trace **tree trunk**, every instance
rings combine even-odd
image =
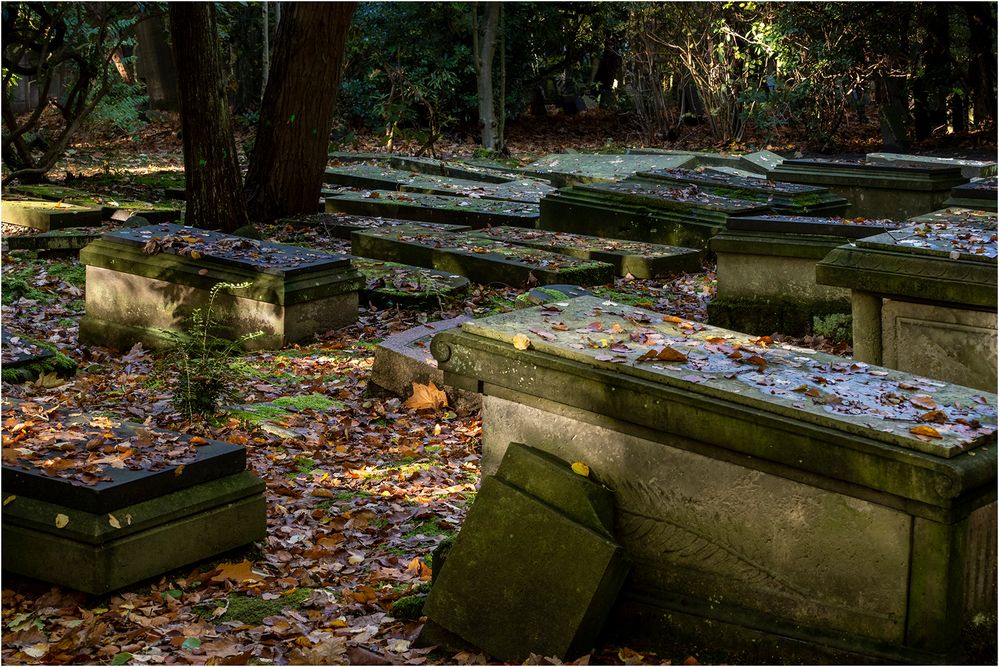
[[[899,77],[893,77],[889,75],[881,75],[876,82],[876,96],[879,106],[881,130],[884,151],[905,152],[909,144],[908,136],[909,116],[906,101],[905,87]]]
[[[177,66],[181,109],[186,189],[186,224],[207,229],[219,229],[227,233],[248,223],[242,196],[240,174],[229,108],[225,91],[214,4],[206,2],[171,2],[169,10],[174,53]]]
[[[151,109],[169,111],[178,111],[180,107],[178,92],[177,71],[168,41],[167,27],[162,14],[155,12],[137,24],[137,60],[145,83]]]
[[[245,192],[251,217],[256,221],[269,221],[282,216],[315,212],[328,159],[329,136],[332,129],[334,110],[343,67],[346,38],[356,2],[311,3],[291,3],[284,8],[275,40],[269,75],[246,181]]]
[[[969,41],[968,46],[970,51],[968,79],[972,87],[971,97],[974,121],[977,126],[994,118],[996,101],[996,82],[997,78],[995,49],[996,37],[995,3],[965,2],[961,4],[967,16],[969,31]]]
[[[473,45],[475,56],[479,118],[482,146],[489,150],[497,150],[497,124],[493,93],[493,66],[499,18],[500,3],[489,2],[484,5],[485,15],[481,25],[473,25]],[[473,12],[478,12],[478,7],[473,7]]]
[[[262,63],[261,94],[261,100],[265,96],[268,79],[270,64],[269,16],[268,3],[266,0],[262,4],[262,46],[261,57]]]
[[[947,125],[947,96],[951,87],[950,47],[949,28],[949,4],[939,2],[931,2],[919,5],[919,22],[923,29],[923,37],[921,45],[921,73],[915,77],[913,88],[913,127],[916,141],[928,138],[936,128]]]
[[[234,4],[229,7],[234,15],[234,22],[230,34],[232,69],[235,82],[235,89],[231,95],[233,111],[237,114],[246,114],[259,111],[263,88],[262,79],[262,37],[260,27],[260,11],[256,5],[240,5]]]

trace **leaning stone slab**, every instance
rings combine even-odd
[[[391,229],[354,232],[352,238],[352,251],[355,255],[431,268],[464,276],[480,284],[499,283],[510,285],[526,285],[558,283],[572,283],[582,285],[604,284],[613,281],[614,270],[610,264],[592,260],[586,260],[484,238],[465,237],[459,234],[436,234],[420,228],[408,229],[402,226]]]
[[[468,291],[469,280],[463,276],[421,267],[360,257],[351,257],[352,265],[364,276],[365,285],[360,294],[362,302],[373,302],[381,305],[392,304],[415,306],[439,305],[441,299],[453,297]]]
[[[177,221],[181,216],[181,211],[173,206],[102,195],[97,195],[77,189],[47,184],[39,185],[21,185],[10,188],[14,192],[43,200],[58,201],[81,206],[101,208],[103,220],[123,221],[134,215],[140,215],[152,223],[169,222]]]
[[[621,642],[640,636],[666,644],[687,638],[724,649],[741,636],[773,649],[789,641],[814,657],[839,648],[880,661],[947,661],[956,655],[962,622],[995,606],[994,590],[980,592],[997,566],[984,547],[994,518],[997,457],[995,395],[745,335],[582,296],[555,310],[549,304],[473,321],[433,338],[432,351],[450,384],[479,388],[483,394],[483,473],[493,474],[509,442],[529,442],[563,460],[586,462],[594,479],[615,491],[615,535],[635,564],[612,618]]]
[[[997,212],[997,199],[999,199],[999,179],[993,177],[976,179],[968,183],[953,187],[949,198],[945,200],[944,205],[970,208],[993,212]]]
[[[868,238],[837,248],[815,266],[817,283],[851,290],[853,320],[854,352],[857,359],[971,387],[993,390],[997,383],[997,293],[997,231],[930,223]]]
[[[534,177],[548,179],[557,187],[563,187],[574,184],[618,181],[637,172],[657,168],[674,168],[684,166],[691,162],[692,158],[689,154],[671,154],[665,155],[589,154],[571,153],[549,155],[524,167],[524,172]]]
[[[495,227],[464,235],[469,238],[476,237],[487,238],[571,256],[586,260],[605,262],[614,266],[617,275],[624,276],[630,274],[637,278],[651,278],[661,275],[685,272],[699,273],[702,269],[700,262],[702,252],[694,249],[638,242],[540,230],[530,230],[512,227]]]
[[[0,332],[0,348],[2,363],[2,379],[6,382],[18,383],[32,380],[44,374],[55,373],[62,377],[72,376],[77,370],[77,363],[56,349],[53,345],[37,341],[23,334],[13,333],[8,328]]]
[[[499,183],[488,183],[481,181],[414,172],[364,163],[326,168],[324,181],[328,184],[359,189],[394,190],[444,196],[455,196],[537,204],[543,196],[554,189],[546,183],[535,179],[524,179]]]
[[[364,280],[351,266],[349,257],[238,237],[196,228],[166,223],[108,233],[82,250],[79,258],[87,267],[86,313],[80,324],[80,339],[82,343],[127,349],[138,341],[149,347],[171,345],[176,339],[168,332],[183,332],[192,310],[208,305],[211,289],[219,282],[234,283],[250,282],[249,286],[230,293],[224,290],[215,299],[215,313],[222,325],[217,334],[234,340],[242,335],[263,332],[245,343],[248,349],[274,349],[353,322],[357,316],[357,292]]]
[[[903,219],[941,208],[951,187],[967,182],[958,166],[940,166],[898,162],[892,164],[860,160],[822,159],[795,159],[782,161],[770,175],[771,180],[828,187],[831,191],[846,198],[851,203],[846,215],[857,217]]]
[[[102,221],[101,209],[60,202],[4,199],[0,204],[0,212],[2,212],[2,222],[37,229],[43,232],[71,227],[84,227],[99,226]]]
[[[913,217],[908,219],[907,223],[918,225],[923,225],[931,223],[944,223],[951,226],[964,226],[995,230],[999,221],[999,215],[995,212],[959,207],[951,207]]]
[[[458,317],[425,324],[390,336],[376,346],[371,376],[371,382],[400,396],[407,397],[411,394],[413,383],[424,384],[432,382],[438,387],[447,389],[451,406],[464,411],[478,410],[481,405],[478,393],[465,391],[445,386],[443,375],[430,351],[431,341],[436,334],[459,326],[471,318],[465,314]]]
[[[837,247],[852,240],[878,234],[903,225],[890,220],[877,220],[768,215],[730,218],[726,229],[711,239],[709,246],[717,258],[717,288],[715,296],[708,305],[708,321],[713,325],[759,335],[767,335],[776,332],[792,335],[811,334],[836,315],[847,315],[851,312],[849,290],[816,284],[815,264]]]
[[[904,163],[923,164],[934,166],[955,166],[961,169],[962,176],[971,179],[997,175],[997,166],[996,162],[963,159],[892,153],[868,153],[866,157],[869,162],[892,164],[900,162]]]
[[[495,659],[519,663],[534,653],[564,660],[574,658],[591,650],[627,573],[628,565],[612,534],[613,496],[606,488],[571,471],[569,463],[533,448],[511,443],[495,475],[484,482],[423,608],[429,619],[485,651]]]
[[[767,205],[776,214],[796,215],[837,216],[845,212],[849,204],[843,197],[833,194],[825,187],[783,183],[760,179],[725,175],[708,171],[700,172],[684,168],[674,169],[661,169],[639,172],[628,181],[640,182],[664,183],[679,186],[693,186],[699,191],[718,196],[757,202]]]
[[[69,228],[65,229],[20,236],[6,236],[4,240],[9,250],[73,251],[81,249],[91,242],[98,239],[104,231],[102,228]]]
[[[769,213],[765,205],[755,202],[731,199],[659,184],[621,183],[595,183],[564,188],[542,199],[539,227],[545,230],[693,248],[705,248],[710,237],[722,230],[730,217]]]
[[[211,440],[199,444],[189,435],[81,415],[28,424],[29,436],[6,448],[2,474],[4,490],[2,556],[4,570],[99,595],[263,538],[267,524],[262,482],[246,470],[245,450],[238,446]],[[31,423],[31,403],[4,414]]]
[[[345,192],[325,200],[326,213],[337,212],[363,216],[391,218],[468,226],[478,228],[487,226],[511,225],[525,227],[534,227],[539,216],[537,204],[443,196],[375,190],[361,193]]]

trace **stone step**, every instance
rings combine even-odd
[[[337,212],[363,216],[401,219],[448,224],[465,225],[476,228],[488,226],[512,225],[523,227],[535,227],[539,216],[538,204],[409,193],[376,190],[363,193],[344,192],[336,196],[326,198],[325,203],[326,212]]]

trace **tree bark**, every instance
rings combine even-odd
[[[500,2],[489,2],[484,4],[485,14],[481,25],[473,25],[473,48],[475,52],[476,73],[479,119],[482,146],[489,150],[497,150],[497,124],[493,93],[493,63],[497,38],[497,31],[499,20]],[[473,7],[473,12],[478,12],[478,7]]]
[[[240,173],[231,121],[231,115],[224,86],[223,72],[214,4],[207,2],[171,2],[169,10],[174,54],[177,67],[181,109],[186,189],[186,225],[229,232],[248,223],[242,195]]]
[[[996,19],[994,3],[964,2],[960,4],[966,13],[969,30],[969,43],[970,57],[968,78],[972,88],[971,100],[975,125],[980,125],[984,122],[993,119],[995,115],[997,74],[995,49],[996,37]]]
[[[179,111],[179,103],[177,73],[167,36],[166,23],[162,15],[157,12],[151,14],[137,25],[137,55],[138,65],[141,69],[141,77],[145,83],[151,109],[170,111]]]
[[[256,221],[271,221],[281,216],[315,212],[322,184],[322,178],[328,158],[328,147],[338,89],[341,81],[347,33],[356,2],[309,3],[292,3],[284,8],[274,43],[269,75],[246,181],[245,192],[251,217]]]

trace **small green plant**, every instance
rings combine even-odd
[[[813,330],[816,335],[820,335],[831,341],[852,343],[852,316],[848,314],[833,313],[823,316],[813,316]]]
[[[232,291],[248,287],[253,283],[247,282],[237,284],[221,282],[211,288],[207,307],[195,309],[190,316],[186,336],[181,336],[173,332],[167,332],[177,344],[172,356],[178,371],[172,398],[175,407],[190,419],[193,415],[212,416],[218,413],[223,401],[232,401],[235,397],[231,382],[231,362],[244,342],[263,334],[259,332],[243,335],[235,340],[230,340],[215,334],[221,323],[213,311],[217,296],[223,291]]]

